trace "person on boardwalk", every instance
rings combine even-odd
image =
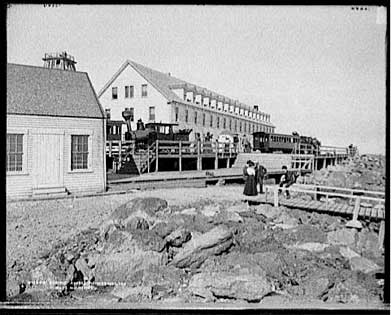
[[[262,194],[264,193],[263,188],[263,181],[266,174],[267,173],[267,169],[262,165],[260,165],[257,161],[256,166],[256,179],[257,187],[259,183],[259,193]]]
[[[257,184],[255,178],[255,163],[250,160],[249,160],[243,170],[243,172],[245,179],[245,185],[243,194],[247,196],[255,196],[258,194],[257,191]]]
[[[284,173],[281,178],[280,182],[279,187],[283,187],[288,188],[293,184],[296,182],[297,177],[294,171],[288,171],[287,166],[284,165],[282,168],[284,171]],[[288,198],[290,198],[290,195],[289,190],[285,190],[287,199]]]

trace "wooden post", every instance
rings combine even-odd
[[[278,207],[278,194],[279,188],[277,184],[274,188],[274,207]]]
[[[183,142],[179,141],[179,172],[183,171],[182,170],[182,143]]]
[[[202,168],[201,151],[201,144],[200,140],[197,140],[197,170],[201,170]]]
[[[135,153],[135,150],[136,144],[134,140],[132,143],[132,155],[136,154]]]
[[[155,172],[158,172],[158,165],[159,163],[158,164],[159,159],[158,161],[159,155],[158,157],[159,144],[159,140],[156,140],[156,159],[155,163],[156,167],[155,168]]]
[[[147,151],[147,171],[149,174],[150,170],[150,149],[148,146]]]
[[[112,141],[109,141],[109,157],[112,157]]]
[[[119,168],[121,168],[122,162],[122,141],[119,141],[119,149],[118,147],[119,153]]]
[[[361,197],[357,197],[355,203],[353,214],[353,221],[357,221],[360,208]]]
[[[324,156],[323,164],[323,168],[326,168],[327,164],[326,160],[328,159],[325,157]]]
[[[384,247],[385,231],[385,222],[383,219],[380,223],[379,237],[378,240],[379,249],[382,249]]]
[[[228,157],[226,160],[226,168],[229,168],[230,166],[230,160]]]
[[[327,193],[326,195],[326,210],[328,210],[328,199],[329,195]]]
[[[219,148],[218,144],[218,140],[216,140],[215,143],[215,169],[218,169],[218,152]]]

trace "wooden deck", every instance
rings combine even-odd
[[[162,171],[150,173],[145,173],[138,176],[133,176],[131,175],[127,176],[123,174],[112,174],[108,175],[108,184],[110,185],[130,183],[145,182],[171,181],[180,180],[188,180],[203,179],[207,181],[209,180],[230,179],[239,179],[243,177],[243,172],[242,167],[233,167],[231,168],[227,168],[204,170],[196,171],[198,170],[186,171]],[[282,174],[282,169],[268,169],[268,175],[277,175]]]
[[[313,190],[307,190],[304,188],[298,188],[293,186],[289,189],[292,197],[288,199],[282,194],[279,194],[277,198],[277,205],[282,206],[300,209],[308,211],[313,211],[336,215],[348,216],[353,217],[355,206],[357,206],[358,218],[365,219],[385,220],[385,207],[377,207],[369,203],[363,204],[357,203],[357,199],[375,202],[378,204],[384,204],[384,192],[374,192],[368,191],[364,193],[367,195],[378,195],[378,197],[358,196],[347,194],[343,194],[339,192],[329,192]],[[246,197],[243,199],[276,205],[275,190],[276,186],[265,186],[267,193],[253,197]],[[315,193],[324,194],[330,196],[339,197],[354,200],[357,205],[352,205],[345,202],[332,202],[334,203],[327,202],[328,198],[324,201],[315,200],[316,196]],[[304,200],[297,195],[297,192],[313,195],[311,200]],[[354,190],[342,188],[321,186],[317,186],[323,190],[332,188],[335,190],[345,190],[349,193]],[[315,185],[308,185],[309,188],[313,188]],[[300,187],[304,187],[307,185],[297,185]]]

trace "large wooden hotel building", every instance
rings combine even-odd
[[[122,112],[127,109],[131,112],[131,128],[135,131],[137,122],[140,118],[144,123],[152,122],[177,123],[180,130],[190,128],[194,131],[190,135],[190,140],[194,139],[197,133],[203,138],[208,132],[216,139],[222,133],[229,132],[233,134],[238,134],[239,138],[250,137],[253,132],[262,131],[274,133],[275,127],[270,120],[270,115],[261,110],[258,105],[249,106],[205,88],[192,84],[166,73],[160,72],[134,62],[128,59],[98,93],[99,100],[109,120],[122,121]],[[126,128],[122,128],[122,134]]]

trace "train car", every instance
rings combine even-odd
[[[262,152],[267,153],[283,153],[288,154],[292,153],[301,154],[316,154],[319,152],[319,148],[321,144],[320,141],[315,138],[303,136],[300,136],[296,131],[290,135],[284,134],[271,133],[259,132],[254,132],[253,135],[253,150]]]
[[[257,132],[253,133],[253,150],[268,153],[292,153],[297,145],[300,141],[300,137],[295,135],[291,135],[272,133],[267,133],[260,131],[262,132]]]

